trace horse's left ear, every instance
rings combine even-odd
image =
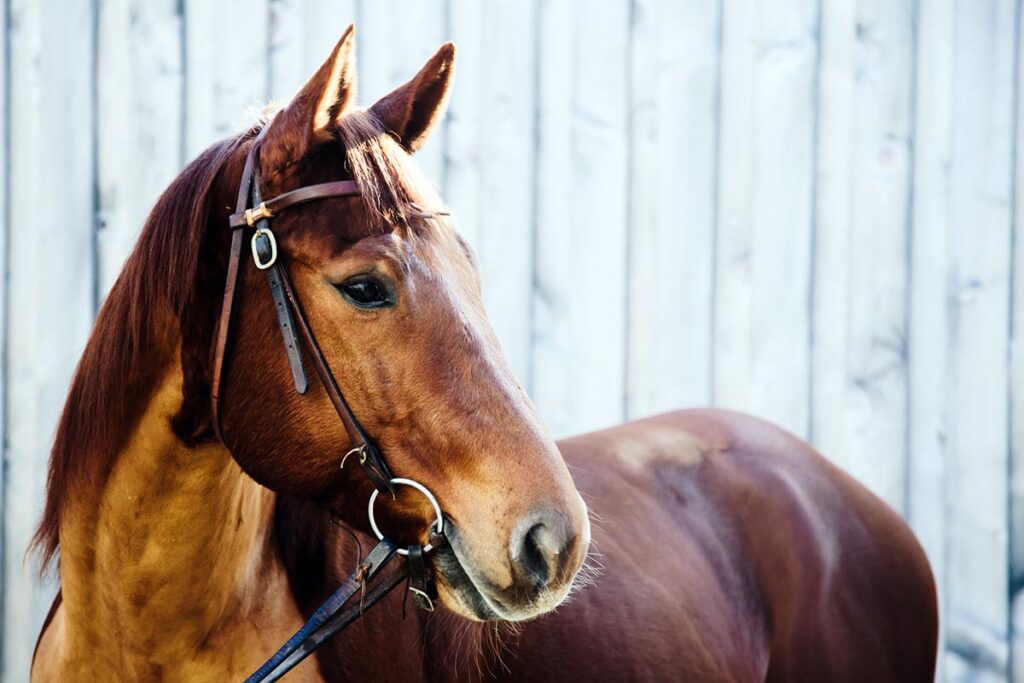
[[[266,138],[261,149],[261,165],[267,170],[280,167],[299,159],[315,145],[318,138],[330,138],[330,125],[354,103],[356,89],[355,48],[355,26],[350,24],[328,58],[285,108],[278,113],[269,125]]]
[[[413,152],[420,148],[432,129],[442,118],[446,109],[453,75],[456,52],[455,44],[449,42],[443,45],[412,80],[399,87],[373,105],[370,110],[390,132],[394,134],[408,151]]]

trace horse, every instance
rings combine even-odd
[[[756,418],[713,408],[679,411],[556,442],[508,366],[484,311],[477,263],[432,187],[417,171],[412,157],[444,114],[454,71],[455,47],[445,43],[413,78],[366,109],[355,105],[354,27],[349,27],[323,64],[290,102],[242,133],[215,144],[188,165],[159,198],[102,309],[74,376],[52,448],[44,510],[35,541],[44,569],[59,558],[60,590],[40,635],[33,661],[32,680],[238,680],[255,670],[359,563],[372,541],[366,502],[374,487],[350,453],[354,444],[320,375],[298,388],[263,271],[244,260],[237,266],[234,313],[223,318],[226,285],[232,273],[230,217],[251,150],[267,197],[320,183],[350,181],[359,191],[296,206],[274,218],[275,257],[291,279],[322,353],[348,404],[394,474],[421,482],[440,502],[447,541],[426,558],[437,578],[438,610],[406,610],[406,593],[394,592],[290,673],[289,680],[468,680],[924,681],[934,679],[938,622],[934,581],[921,547],[899,515],[803,441]],[[406,486],[377,502],[379,524],[402,543],[424,543],[435,516],[427,500]],[[214,388],[220,336],[227,340],[221,386]]]

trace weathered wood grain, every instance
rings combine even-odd
[[[262,112],[269,98],[269,31],[270,15],[269,0],[241,0],[229,3],[183,0],[185,19],[185,110],[184,143],[186,160],[190,160],[209,145],[253,124]],[[237,30],[240,17],[245,17],[245,30]]]
[[[948,479],[949,437],[949,346],[951,338],[948,273],[950,258],[950,187],[949,168],[952,158],[953,130],[953,51],[949,49],[954,39],[954,0],[926,0],[918,5],[917,24],[913,189],[911,240],[908,358],[910,403],[908,425],[909,487],[906,514],[930,559],[939,590],[941,639],[945,640],[947,597],[946,590],[949,511],[946,504],[948,488],[954,484]],[[939,657],[940,673],[944,665],[944,657]]]
[[[951,484],[948,488],[947,640],[952,651],[946,662],[949,677],[971,676],[973,680],[1005,680],[1008,661],[1008,531],[1007,527],[1009,306],[1012,205],[1012,140],[1015,86],[1015,2],[1009,0],[957,3],[954,16],[953,69],[953,144],[950,171],[950,266],[951,343],[949,350],[949,475]]]
[[[823,258],[815,260],[812,428],[816,444],[897,509],[903,510],[906,479],[907,409],[908,226],[910,191],[913,70],[913,1],[861,0],[850,13],[844,4],[823,5],[823,37],[837,42],[825,42],[822,81],[823,112],[818,125],[818,150],[826,189],[816,205],[815,248]]]
[[[627,411],[630,416],[641,416],[689,405],[707,405],[713,398],[713,279],[716,213],[716,178],[718,130],[718,70],[720,10],[717,0],[682,3],[658,0],[633,2],[630,85],[629,262],[629,297],[627,353]]]
[[[734,0],[724,4],[719,162],[718,222],[715,289],[715,400],[721,405],[754,412],[804,436],[809,428],[810,321],[815,119],[815,89],[817,65],[817,3],[807,0],[761,3],[750,0]]]
[[[621,1],[571,6],[561,2],[542,3],[540,15],[538,181],[536,292],[535,310],[536,336],[532,386],[542,413],[557,434],[609,425],[622,420],[625,371],[626,239],[628,168],[628,70],[629,2]]]
[[[95,46],[92,32],[93,10],[89,3],[66,3],[53,0],[16,0],[8,5],[9,77],[9,167],[14,170],[8,180],[8,317],[18,323],[7,344],[7,444],[5,464],[4,557],[4,636],[3,679],[26,680],[35,638],[54,592],[53,582],[37,583],[35,565],[23,555],[40,514],[49,447],[72,372],[89,331],[94,311],[95,255],[94,251],[93,58]]]
[[[183,60],[184,23],[179,0],[159,0],[142,4],[128,0],[102,0],[97,7],[98,19],[96,81],[97,105],[96,132],[98,221],[97,228],[98,295],[102,298],[112,285],[129,253],[154,202],[181,168],[183,144],[184,65]]]

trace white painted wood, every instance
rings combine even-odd
[[[458,53],[455,79],[450,99],[448,113],[445,123],[445,160],[443,186],[445,190],[445,197],[460,232],[475,250],[479,249],[481,233],[479,222],[481,206],[490,204],[481,195],[481,168],[484,161],[481,157],[479,146],[486,114],[480,93],[485,65],[483,33],[486,5],[475,0],[448,0],[448,27],[450,39],[457,45]],[[498,316],[498,311],[491,311],[492,316]]]
[[[447,39],[445,0],[361,0],[359,8],[359,39],[358,54],[360,66],[360,87],[366,103],[371,104],[394,88],[413,78],[426,62]],[[444,177],[444,130],[437,128],[416,155],[417,164],[434,183],[439,185]]]
[[[37,628],[54,588],[37,585],[21,555],[37,520],[51,433],[95,309],[125,257],[152,202],[180,165],[211,142],[248,126],[269,97],[286,99],[322,61],[350,21],[357,20],[361,100],[366,105],[412,76],[445,39],[457,40],[459,57],[449,119],[418,157],[420,165],[445,191],[459,225],[480,256],[487,306],[509,359],[556,434],[567,434],[678,406],[711,402],[748,410],[802,434],[906,514],[934,564],[944,611],[944,680],[1024,680],[1024,265],[1024,120],[1020,12],[1016,0],[692,0],[613,0],[599,4],[565,0],[239,0],[235,2],[100,0],[80,6],[48,0],[10,0],[0,79],[9,74],[10,108],[0,107],[8,158],[0,161],[0,213],[7,219],[0,254],[10,280],[0,279],[0,320],[7,320],[0,380],[7,476],[3,489],[4,679],[24,680]],[[57,203],[48,189],[56,183],[66,188]],[[246,31],[226,31],[244,13]]]
[[[718,404],[754,412],[799,434],[807,434],[809,423],[811,233],[814,150],[817,3],[807,0],[766,3],[736,0],[724,4],[723,35],[721,142],[719,148],[719,216],[716,272],[715,387]]]
[[[572,13],[557,3],[543,3],[540,19],[541,40],[538,163],[536,345],[533,386],[539,407],[557,435],[621,422],[624,416],[626,267],[626,238],[628,167],[628,85],[629,3],[621,0],[575,7]]]
[[[811,440],[832,461],[847,469],[851,463],[847,422],[850,378],[848,373],[849,343],[851,180],[851,158],[853,154],[852,123],[857,57],[857,0],[822,3],[820,20],[821,50],[819,63],[816,184],[812,312],[813,320],[811,398]]]
[[[96,146],[99,213],[97,229],[98,295],[104,296],[119,273],[155,200],[177,174],[182,165],[183,43],[183,21],[178,0],[160,0],[140,4],[131,0],[102,0],[97,7],[98,21],[96,90],[97,94]]]
[[[850,472],[898,510],[904,509],[906,454],[907,377],[908,219],[909,214],[913,67],[913,1],[859,0],[855,14],[846,16],[841,39],[844,44],[847,75],[837,91],[849,84],[849,112],[834,120],[823,114],[820,123],[819,151],[829,160],[825,149],[845,148],[847,185],[844,207],[829,194],[817,211],[819,230],[814,244],[826,251],[824,263],[815,262],[816,288],[814,295],[816,319],[815,354],[822,350],[826,357],[815,364],[826,380],[825,396],[814,401],[815,423],[831,425],[830,439],[817,442],[828,454],[836,454]],[[831,271],[837,255],[848,262],[836,272]],[[856,43],[847,45],[852,33]]]
[[[3,470],[9,456],[9,435],[7,406],[10,323],[8,304],[8,276],[10,269],[8,242],[9,238],[9,205],[8,196],[10,161],[9,139],[7,135],[9,128],[8,106],[9,102],[9,73],[8,50],[10,34],[6,26],[0,33],[0,265],[5,275],[0,280],[0,466],[0,510],[0,524],[4,523],[3,512],[8,509],[7,502],[8,498],[6,477]],[[0,619],[5,620],[2,597],[6,586],[3,576],[7,563],[7,556],[15,550],[0,542]],[[0,678],[3,673],[2,661],[4,647],[0,642]]]
[[[1011,618],[1010,635],[1010,680],[1016,683],[1024,683],[1024,257],[1020,251],[1024,241],[1024,106],[1020,106],[1024,93],[1024,39],[1024,14],[1018,9],[1017,46],[1017,65],[1015,138],[1016,142],[1014,228],[1013,280],[1011,320],[1010,417],[1011,440],[1009,493],[1010,497],[1009,541],[1010,567],[1009,565]]]
[[[270,0],[269,8],[270,14],[270,65],[269,90],[271,101],[287,102],[327,58],[347,27],[357,20],[357,0]],[[360,33],[357,26],[357,42]]]
[[[478,72],[474,95],[478,97],[476,139],[473,145],[478,154],[476,215],[460,215],[461,221],[474,221],[475,248],[482,272],[486,274],[483,284],[484,301],[513,372],[525,384],[529,382],[532,338],[532,293],[534,240],[535,94],[535,5],[517,0],[504,0],[484,4],[480,32],[479,54],[475,56]]]
[[[929,557],[938,587],[941,611],[940,626],[944,643],[946,624],[947,529],[950,517],[946,502],[949,487],[955,484],[947,479],[949,419],[948,415],[950,318],[948,275],[950,255],[950,187],[948,171],[952,156],[953,76],[954,0],[926,0],[918,4],[915,104],[915,141],[911,235],[911,274],[908,347],[910,405],[908,430],[909,496],[906,514]],[[940,681],[945,658],[939,657]]]
[[[716,180],[718,108],[719,1],[710,0],[682,3],[660,0],[633,2],[631,70],[630,76],[631,126],[629,197],[629,279],[627,412],[632,417],[688,406],[711,403],[713,362],[712,339]]]
[[[571,0],[547,0],[538,6],[537,160],[536,175],[537,190],[534,301],[534,337],[531,385],[533,396],[546,422],[558,433],[569,433],[575,425],[570,405],[574,395],[570,388],[571,368],[559,360],[567,359],[575,349],[571,326],[565,319],[575,300],[572,294],[579,289],[568,267],[574,252],[573,229],[574,214],[570,203],[573,170],[571,126],[574,113],[573,62],[578,37],[574,29],[575,14]],[[616,330],[609,327],[606,335],[615,334]]]
[[[190,160],[215,141],[233,135],[255,123],[269,100],[269,0],[235,0],[231,2],[208,2],[204,0],[183,0],[186,39],[185,48],[186,79],[185,90],[185,157]],[[244,30],[237,30],[240,17],[245,17]]]
[[[37,583],[35,562],[25,560],[25,550],[40,514],[49,446],[74,366],[89,331],[93,313],[94,267],[93,238],[93,61],[92,4],[47,0],[15,0],[8,5],[10,73],[9,184],[9,242],[9,318],[17,324],[11,327],[7,347],[7,436],[4,531],[4,680],[26,680],[36,636],[54,593],[52,582]]]
[[[952,337],[949,360],[950,376],[949,486],[948,641],[960,652],[977,652],[968,663],[972,680],[1005,680],[1007,663],[1008,587],[1007,475],[1008,463],[1008,355],[1012,180],[1011,171],[1015,76],[1015,3],[1011,0],[989,0],[985,2],[959,3],[955,7],[953,149],[950,171],[950,294]]]

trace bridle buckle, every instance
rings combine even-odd
[[[272,231],[266,228],[258,228],[251,238],[251,246],[254,262],[256,266],[259,270],[266,270],[272,267],[276,262],[278,255],[276,240]]]
[[[259,220],[272,218],[273,214],[263,201],[259,205],[259,206],[245,210],[243,214],[245,221],[249,227],[254,227]]]

